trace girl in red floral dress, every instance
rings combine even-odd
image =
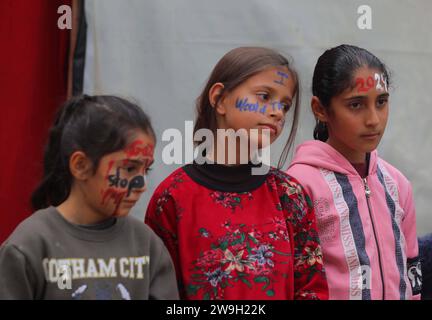
[[[310,199],[298,182],[278,169],[271,167],[265,174],[257,175],[251,172],[257,166],[251,160],[243,165],[238,159],[233,164],[221,155],[221,140],[216,141],[214,149],[205,155],[207,161],[201,165],[196,161],[176,170],[158,186],[149,204],[145,220],[164,241],[173,259],[182,299],[328,299],[328,292],[313,208]],[[252,144],[253,138],[262,149],[266,137],[271,144],[281,133],[288,110],[293,109],[293,120],[289,137],[282,154],[278,167],[285,162],[297,128],[299,104],[299,84],[297,75],[286,58],[271,49],[255,47],[241,47],[228,52],[216,65],[202,93],[197,100],[197,118],[194,130],[207,129],[216,134],[218,129],[245,130],[248,141]],[[250,134],[254,129],[257,135]]]

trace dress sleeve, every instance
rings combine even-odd
[[[180,283],[181,275],[181,268],[178,250],[177,225],[177,212],[174,200],[168,192],[169,189],[162,188],[159,186],[153,195],[149,203],[145,217],[145,222],[162,240],[170,255],[175,268],[177,280],[179,283],[179,287],[181,287]]]
[[[296,182],[292,182],[287,190],[289,201],[287,223],[291,224],[291,229],[293,230],[294,248],[294,299],[307,299],[328,300],[328,287],[324,269],[320,241],[318,235],[314,210],[311,200],[301,185]]]

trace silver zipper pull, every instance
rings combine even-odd
[[[370,194],[371,196],[371,191],[367,183],[367,181],[365,177],[363,180],[365,188],[365,194],[367,195],[365,196],[369,198]]]

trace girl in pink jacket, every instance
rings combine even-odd
[[[305,188],[314,202],[330,294],[330,299],[420,299],[421,273],[418,255],[415,214],[411,185],[402,173],[379,157],[376,149],[383,135],[388,118],[389,76],[385,65],[375,56],[364,49],[349,45],[341,45],[327,51],[319,57],[313,76],[311,108],[316,119],[314,134],[315,141],[307,141],[298,147],[288,173],[299,181]]]

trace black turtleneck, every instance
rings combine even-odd
[[[201,165],[194,162],[193,164],[189,164],[183,167],[184,170],[192,180],[201,185],[214,190],[226,192],[248,192],[256,189],[264,183],[267,177],[267,174],[261,175],[252,175],[252,168],[259,168],[262,164],[256,165],[251,163],[231,166],[211,163],[205,163]]]

